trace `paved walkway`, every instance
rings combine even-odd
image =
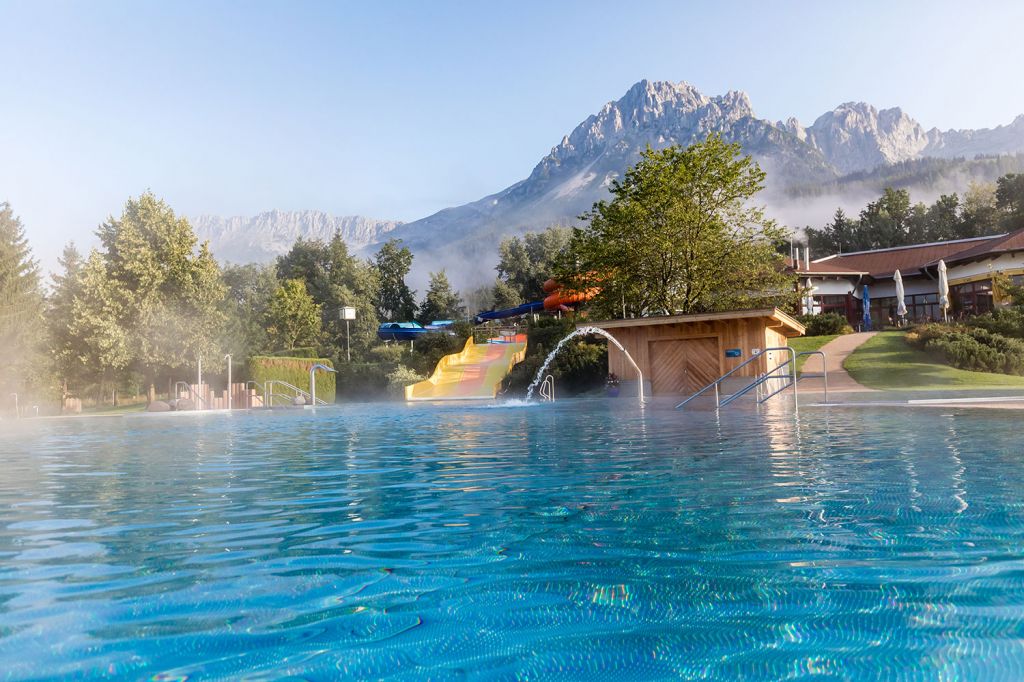
[[[857,348],[878,332],[862,332],[843,335],[824,345],[820,350],[826,354],[826,364],[828,376],[828,392],[863,392],[874,391],[855,381],[846,371],[843,366],[845,359]],[[800,383],[799,389],[801,393],[806,392],[821,391],[823,382],[819,379],[806,379]],[[803,367],[803,372],[822,372],[822,362],[820,356],[810,356]]]

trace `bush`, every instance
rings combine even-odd
[[[398,365],[392,372],[387,375],[388,389],[388,393],[395,397],[404,397],[404,389],[406,385],[417,383],[425,378],[410,368],[403,365]]]
[[[361,363],[338,363],[337,388],[337,398],[348,400],[369,400],[385,398],[388,394],[388,374],[395,369],[396,363],[375,362]]]
[[[989,313],[975,317],[970,320],[970,326],[983,329],[991,333],[1018,339],[1024,339],[1024,310],[1017,308],[1006,308],[1004,309],[997,309]]]
[[[907,335],[907,341],[911,344],[940,356],[951,365],[960,369],[1020,375],[1024,375],[1024,341],[993,333],[983,328],[926,324],[916,328]]]
[[[836,313],[821,313],[823,314],[805,315],[801,315],[796,319],[806,327],[806,336],[814,336],[837,335],[852,333],[853,329],[849,324],[845,317]]]
[[[262,383],[270,380],[287,382],[303,390],[308,390],[309,380],[309,371],[313,364],[320,363],[330,367],[334,366],[331,360],[322,358],[282,357],[276,356],[252,356],[249,361],[249,376],[255,381]],[[317,397],[331,403],[335,402],[336,392],[335,373],[318,372],[316,379],[317,385]]]
[[[549,367],[549,371],[554,377],[561,395],[572,395],[602,387],[608,375],[606,344],[602,341],[595,343],[581,337],[566,345]],[[527,331],[528,343],[526,357],[523,362],[517,365],[503,383],[503,390],[518,393],[524,393],[548,355],[558,343],[575,329],[575,320],[565,318],[545,317],[529,324]]]

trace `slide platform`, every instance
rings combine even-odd
[[[514,366],[525,358],[526,344],[526,335],[518,335],[477,345],[471,336],[462,351],[442,358],[429,379],[405,387],[406,401],[454,400],[495,399],[501,382]]]

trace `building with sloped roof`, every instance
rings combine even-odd
[[[896,308],[894,273],[899,270],[904,283],[907,318],[911,321],[941,320],[938,286],[938,263],[945,261],[950,289],[951,317],[988,312],[998,303],[998,292],[994,290],[993,279],[996,273],[1004,274],[1017,282],[1024,282],[1024,229],[1008,234],[838,254],[812,260],[806,250],[793,268],[808,293],[801,306],[803,313],[835,312],[843,315],[857,328],[863,321],[863,286],[868,285],[871,318],[874,325],[887,322]]]

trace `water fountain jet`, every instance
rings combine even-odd
[[[567,342],[576,337],[596,334],[604,337],[618,348],[625,356],[636,372],[638,385],[638,398],[641,404],[644,402],[642,373],[638,366],[628,352],[617,339],[606,330],[591,326],[585,326],[575,330],[562,339],[548,355],[540,368],[533,381],[528,388],[526,398],[527,402],[531,399],[534,391],[543,378],[548,367],[561,349]]]

